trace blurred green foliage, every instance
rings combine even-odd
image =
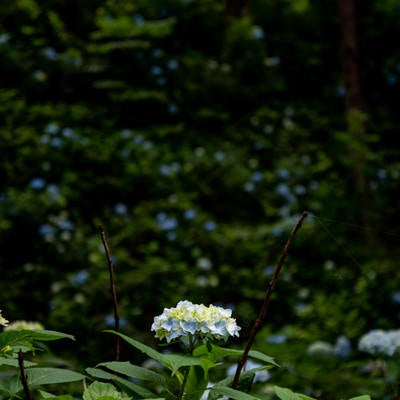
[[[347,132],[340,55],[340,33],[336,0],[320,1],[253,0],[244,18],[230,18],[223,3],[215,0],[59,1],[19,0],[0,4],[0,167],[0,264],[1,268],[0,303],[6,318],[40,320],[46,327],[72,333],[80,344],[63,344],[62,350],[83,362],[96,362],[112,352],[108,337],[92,340],[93,334],[113,324],[107,265],[97,226],[104,226],[115,265],[122,329],[152,343],[149,331],[153,316],[182,299],[233,306],[245,339],[261,304],[273,268],[292,228],[303,209],[311,213],[296,237],[265,321],[272,333],[289,326],[298,331],[303,340],[297,354],[315,339],[332,341],[344,334],[355,343],[362,332],[373,327],[391,328],[399,322],[397,197],[400,174],[399,151],[392,142],[398,126],[400,52],[389,40],[398,33],[399,10],[395,1],[359,3],[359,19],[362,77],[368,118],[366,141],[360,142]],[[354,160],[349,155],[353,149],[361,149],[367,162],[363,171],[368,185],[369,209],[362,210],[371,226],[362,227],[352,177]],[[365,231],[372,232],[373,244],[366,243]]]

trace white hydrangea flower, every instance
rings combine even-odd
[[[358,343],[358,350],[369,353],[373,355],[383,355],[391,357],[397,352],[400,351],[400,330],[389,330],[387,331],[378,329],[376,330],[372,330],[366,334],[361,337]]]
[[[9,321],[4,318],[1,313],[2,313],[2,310],[0,310],[0,326],[7,326]]]
[[[330,343],[323,341],[315,341],[309,345],[307,349],[307,353],[312,356],[332,356],[334,353],[334,348]]]
[[[232,312],[230,309],[226,309],[212,305],[208,307],[202,304],[194,304],[189,301],[185,300],[179,302],[175,308],[165,308],[162,314],[155,317],[152,325],[151,330],[155,332],[155,337],[161,340],[165,339],[169,343],[174,340],[178,339],[187,345],[193,345],[199,341],[212,340],[227,340],[229,336],[239,336],[240,327],[236,325],[236,320],[231,317]]]
[[[6,331],[15,330],[43,330],[44,328],[42,324],[38,322],[33,321],[17,320],[12,322],[9,325],[3,329]]]

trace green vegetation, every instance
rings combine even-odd
[[[256,346],[280,362],[281,369],[272,369],[270,383],[326,400],[369,394],[378,399],[395,392],[396,365],[390,360],[371,359],[356,349],[361,336],[373,329],[396,330],[400,319],[398,204],[397,198],[400,175],[400,150],[393,144],[398,125],[400,50],[394,46],[400,12],[396,1],[374,0],[357,5],[357,25],[363,110],[349,107],[341,60],[340,12],[337,1],[252,0],[244,12],[236,12],[235,1],[201,0],[105,0],[59,1],[20,0],[0,3],[0,268],[0,306],[9,320],[39,321],[48,329],[71,334],[77,339],[52,342],[52,350],[77,371],[114,357],[109,335],[98,334],[114,325],[107,264],[99,233],[99,226],[105,228],[115,266],[121,331],[147,345],[156,345],[150,329],[154,316],[182,299],[232,308],[242,330],[234,345],[241,349],[256,317],[274,268],[293,225],[304,210],[309,212],[286,260],[262,330],[258,333]],[[345,336],[352,350],[347,357],[337,357],[334,352],[315,358],[306,350],[317,341],[334,346]],[[125,346],[121,352],[123,359],[142,363],[142,357]]]

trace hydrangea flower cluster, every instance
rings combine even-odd
[[[4,328],[5,331],[16,330],[43,330],[44,328],[42,324],[38,322],[33,321],[18,320],[11,322],[9,325]]]
[[[2,310],[0,310],[0,326],[7,326],[9,321],[4,318],[1,313],[2,313]]]
[[[360,351],[364,351],[373,355],[383,355],[387,356],[392,357],[395,353],[400,351],[400,330],[388,330],[388,331],[377,329],[379,330],[372,330],[366,334],[361,337],[358,343],[358,347]]]
[[[229,336],[239,336],[240,327],[236,325],[236,320],[231,317],[232,310],[212,305],[208,307],[202,304],[194,304],[186,300],[178,303],[176,307],[172,308],[165,308],[162,314],[155,317],[152,325],[151,330],[155,332],[155,337],[161,340],[165,339],[169,343],[175,340],[180,340],[186,345],[193,345],[201,341],[216,340],[227,340]]]

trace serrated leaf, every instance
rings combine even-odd
[[[101,400],[99,399],[107,400],[105,399],[112,400],[121,400],[123,397],[121,393],[116,390],[114,386],[110,383],[106,383],[95,381],[89,385],[83,394],[83,400]],[[126,400],[130,400],[130,398],[126,398]]]

